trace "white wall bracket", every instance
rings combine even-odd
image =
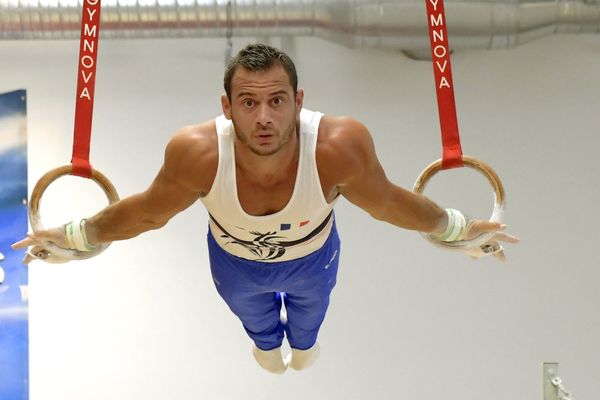
[[[559,400],[558,391],[558,387],[552,383],[552,379],[558,376],[558,362],[543,362],[543,400]]]

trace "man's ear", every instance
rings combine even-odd
[[[295,102],[296,104],[296,109],[298,110],[298,114],[302,108],[303,104],[304,95],[304,91],[303,89],[299,89],[296,94]]]
[[[222,109],[224,114],[227,119],[231,120],[231,104],[226,94],[221,95],[221,101]]]

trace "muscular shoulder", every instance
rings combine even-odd
[[[211,120],[197,125],[186,126],[178,130],[171,138],[166,148],[164,166],[164,171],[170,177],[186,188],[204,194],[209,191],[215,176],[218,163],[218,141],[216,132],[215,121]]]
[[[361,175],[375,157],[373,142],[371,135],[366,127],[358,121],[349,117],[341,117],[323,116],[319,128],[319,133],[316,152],[317,163],[320,175],[324,175],[338,187],[349,181],[354,177]]]

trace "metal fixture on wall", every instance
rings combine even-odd
[[[414,51],[429,49],[425,11],[423,0],[219,0],[107,0],[103,2],[101,37],[106,38],[145,38],[218,37],[265,37],[314,36],[350,47],[366,47]],[[600,33],[600,0],[446,0],[448,29],[453,49],[476,48],[503,48],[512,47],[553,33]],[[0,0],[0,40],[72,39],[79,37],[81,9],[78,0]]]
[[[226,6],[226,16],[227,20],[226,25],[227,26],[226,31],[226,46],[224,64],[227,65],[232,57],[233,51],[233,43],[232,39],[233,35],[233,30],[232,7],[232,0],[228,0]]]

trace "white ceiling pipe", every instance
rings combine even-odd
[[[424,0],[352,0],[346,1],[330,0],[107,0],[102,2],[101,38],[134,38],[225,37],[229,34],[235,37],[314,36],[352,47],[374,47],[418,52],[430,48]],[[600,33],[600,0],[471,0],[445,0],[450,45],[453,49],[470,48],[508,48],[552,33]],[[46,39],[78,39],[80,32],[81,0],[0,0],[0,39],[9,40]]]

